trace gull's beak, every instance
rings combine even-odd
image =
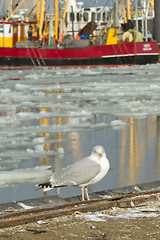
[[[102,157],[102,153],[97,154],[101,157]]]

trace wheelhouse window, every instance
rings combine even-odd
[[[91,16],[91,20],[94,21],[96,21],[96,13],[94,12],[92,12]]]
[[[70,15],[70,21],[75,21],[75,16],[73,12],[71,12]]]
[[[3,24],[0,24],[0,32],[3,33]]]
[[[106,12],[103,12],[102,15],[102,20],[105,21],[106,21],[107,17],[107,16]]]
[[[77,20],[79,23],[82,19],[82,14],[78,12],[77,15]]]
[[[101,21],[101,13],[97,13],[97,21]]]
[[[107,14],[107,21],[109,21],[111,19],[112,11],[108,11]]]
[[[83,19],[84,21],[88,21],[88,14],[89,13],[85,12],[83,14]]]

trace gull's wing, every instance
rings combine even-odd
[[[78,186],[82,184],[84,184],[88,185],[89,182],[97,176],[101,169],[100,164],[97,163],[99,162],[93,161],[89,158],[91,157],[88,157],[81,160],[77,161],[71,165],[61,170],[54,173],[53,174],[51,177],[50,181],[53,187],[75,185],[73,186]]]

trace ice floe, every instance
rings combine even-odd
[[[52,172],[49,168],[51,168],[48,166],[38,166],[34,168],[19,169],[15,169],[10,171],[0,171],[0,187],[2,187],[10,185],[18,184],[28,182],[34,182],[41,181],[47,179],[51,176]]]

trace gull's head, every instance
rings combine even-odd
[[[103,157],[106,157],[106,154],[104,150],[103,146],[96,146],[93,148],[92,155],[91,153],[92,157],[94,154],[94,156],[99,158],[99,159]]]

